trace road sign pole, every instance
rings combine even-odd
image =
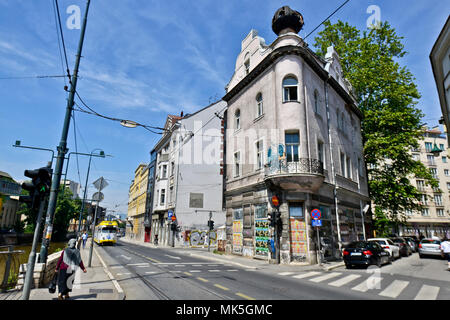
[[[320,247],[320,241],[319,228],[317,225],[316,229],[317,233],[317,256],[318,264],[320,265],[322,262],[321,263]]]

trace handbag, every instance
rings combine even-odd
[[[58,272],[55,272],[50,282],[48,289],[49,289],[49,293],[55,293],[57,284]]]

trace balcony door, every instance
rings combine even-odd
[[[298,162],[299,160],[299,133],[298,131],[296,132],[286,132],[285,135],[286,155],[286,160],[288,163],[291,162]]]

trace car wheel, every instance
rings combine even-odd
[[[425,255],[419,254],[419,258],[421,258],[421,259],[425,257],[423,256]]]
[[[346,268],[347,269],[351,269],[352,267],[352,265],[350,264],[345,264]]]
[[[380,256],[377,261],[376,266],[379,268],[381,268],[382,264],[382,259]]]

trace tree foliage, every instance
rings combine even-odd
[[[381,23],[379,27],[361,31],[347,23],[338,21],[335,25],[327,21],[324,28],[315,39],[315,45],[318,54],[324,56],[329,46],[333,46],[339,55],[344,77],[350,81],[359,107],[363,114],[361,126],[365,160],[369,178],[369,194],[376,207],[380,209],[376,211],[375,219],[380,219],[380,226],[386,227],[385,220],[396,223],[404,223],[407,218],[405,214],[406,210],[420,210],[421,193],[411,183],[410,178],[414,177],[425,179],[426,183],[434,187],[438,187],[438,182],[434,179],[428,169],[419,161],[412,160],[411,149],[419,147],[419,142],[423,137],[423,126],[422,119],[424,115],[416,106],[420,96],[412,74],[406,67],[401,67],[398,61],[407,54],[402,43],[402,39],[387,22]]]

